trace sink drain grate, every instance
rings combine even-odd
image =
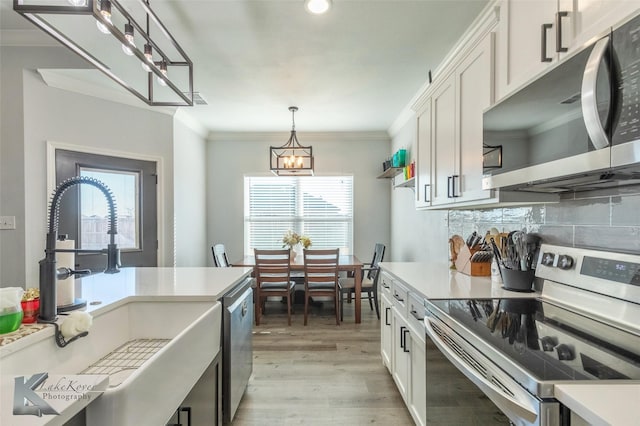
[[[136,339],[125,343],[84,370],[81,374],[110,374],[109,387],[113,387],[122,383],[132,373],[168,343],[171,339]]]

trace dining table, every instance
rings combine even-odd
[[[355,317],[355,323],[361,323],[361,298],[362,272],[363,263],[354,255],[339,255],[338,271],[342,271],[353,272],[354,278],[354,285],[355,299],[354,303]],[[246,255],[241,259],[230,264],[234,267],[255,267],[255,257],[252,255]],[[291,271],[296,272],[304,272],[304,258],[302,255],[298,255],[290,262]]]

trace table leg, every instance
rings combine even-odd
[[[355,303],[355,323],[361,323],[361,287],[362,275],[359,267],[354,268],[354,281]]]

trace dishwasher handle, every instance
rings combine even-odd
[[[426,332],[438,349],[453,363],[456,368],[462,372],[485,392],[490,399],[500,408],[506,408],[520,417],[532,423],[537,419],[538,413],[535,408],[526,406],[520,401],[507,395],[495,385],[486,378],[482,376],[463,359],[446,345],[435,331],[431,325],[429,317],[425,317],[424,321]]]

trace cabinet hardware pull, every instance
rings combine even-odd
[[[568,48],[562,46],[562,17],[568,17],[568,11],[559,11],[556,15],[556,52],[567,52]]]
[[[394,293],[394,298],[400,302],[404,302],[404,298],[403,300],[397,293]]]
[[[447,198],[452,198],[451,192],[452,184],[451,186],[452,176],[447,176]]]
[[[388,307],[386,308],[385,309],[385,325],[389,326],[392,324],[389,321],[388,315],[390,310],[390,308]]]
[[[402,326],[400,328],[400,347],[403,349],[405,349],[405,333],[406,327]]]
[[[547,30],[552,28],[553,25],[549,23],[544,23],[541,27],[541,62],[551,62],[552,58],[547,57],[546,51],[547,37]]]
[[[430,184],[425,184],[424,187],[424,202],[431,202],[430,190],[429,192],[429,196],[427,196],[427,189],[431,190],[430,189]]]
[[[404,338],[404,344],[403,348],[404,352],[409,352],[411,351],[407,348],[407,344],[406,333],[410,331],[408,328],[405,328],[404,332],[403,330],[402,332],[405,337]]]
[[[411,310],[410,312],[414,318],[418,320],[419,321],[423,321],[424,319],[424,317],[420,317],[417,312],[416,310]]]
[[[458,175],[453,175],[451,176],[452,180],[452,188],[451,193],[452,191],[452,197],[450,198],[455,198],[460,197],[460,192],[459,188],[460,176]],[[457,187],[456,183],[458,183]],[[457,191],[455,190],[458,189]]]

